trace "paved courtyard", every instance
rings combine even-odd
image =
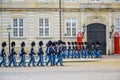
[[[120,80],[120,55],[112,55],[110,56],[103,56],[103,58],[99,59],[95,59],[91,60],[87,59],[69,59],[63,61],[65,61],[64,65],[66,66],[58,66],[50,67],[52,66],[40,67],[29,67],[23,68],[25,67],[20,67],[12,68],[14,67],[6,68],[0,68],[0,80]]]

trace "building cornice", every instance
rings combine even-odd
[[[120,8],[84,8],[84,11],[83,8],[62,8],[61,11],[64,12],[99,12],[97,11],[106,12],[120,12]],[[12,12],[17,11],[35,11],[38,12],[36,11],[41,12],[55,12],[61,10],[58,8],[0,8],[0,11],[14,11]],[[82,10],[81,11],[81,9],[82,9]]]

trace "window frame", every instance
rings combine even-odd
[[[101,1],[93,0],[95,1],[90,0],[90,2],[95,3],[100,3],[102,1],[100,0]]]
[[[76,37],[77,36],[77,19],[75,18],[69,18],[65,19],[65,30],[64,28],[65,32],[64,35],[65,33],[65,37],[72,37]],[[75,19],[76,26],[73,27],[72,25],[73,21],[72,19]],[[73,28],[76,28],[75,31],[76,29],[76,35],[74,36],[73,35]],[[70,36],[68,35],[67,34],[67,28],[70,28]],[[70,21],[70,26],[67,26],[67,22]]]
[[[24,0],[11,0],[13,1],[20,2],[18,1],[22,2],[26,0]]]
[[[49,2],[51,0],[45,1],[47,0],[38,0],[38,2]]]
[[[116,1],[118,0],[115,0],[115,2],[120,2],[120,0]]]
[[[116,26],[116,28],[120,28],[120,18],[116,18],[115,20]]]
[[[39,37],[50,37],[50,24],[50,19],[45,17],[41,17],[43,18],[38,18],[38,38]],[[45,27],[46,29],[45,23],[45,19],[48,19],[49,21],[48,23],[49,25],[47,28],[49,29],[49,33],[48,36],[45,35]],[[39,20],[42,19],[43,19],[43,27],[40,27],[39,24],[40,26]],[[40,36],[40,30],[39,29],[42,28],[43,28],[43,36]]]
[[[77,0],[73,1],[71,0],[69,1],[65,0],[65,2],[77,2]]]
[[[16,18],[12,18],[12,25],[13,26],[12,29],[12,37],[15,38],[25,38],[25,22],[24,18],[18,17]],[[15,19],[19,20],[17,22],[17,26],[15,27],[13,25],[14,25],[13,21],[14,22],[13,20]],[[20,19],[24,20],[23,21],[23,26],[21,28],[19,25],[20,21],[19,23]],[[14,36],[14,28],[16,28],[17,28],[18,32],[17,31],[17,36]],[[24,29],[23,30],[23,36],[20,36],[20,28]]]

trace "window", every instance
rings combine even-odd
[[[48,2],[50,0],[37,0],[40,2]]]
[[[24,37],[24,26],[23,19],[21,18],[16,18],[14,19],[13,20],[13,37],[17,37],[18,38],[19,37],[20,38]]]
[[[90,0],[93,2],[100,2],[102,0]]]
[[[66,36],[72,36],[70,37],[76,36],[76,19],[72,18],[68,19],[66,21],[66,27],[65,25],[66,31]]]
[[[120,2],[120,0],[115,0],[116,2]]]
[[[66,0],[66,2],[76,2],[76,0]]]
[[[43,19],[39,19],[39,36],[43,36],[44,37],[49,36],[50,33],[49,28],[50,24],[49,23],[49,19],[45,18],[41,18]]]
[[[14,1],[25,1],[23,0],[11,0]]]
[[[116,18],[116,27],[120,27],[120,18]]]

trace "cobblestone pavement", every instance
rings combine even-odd
[[[97,60],[95,59],[91,61],[91,59],[89,62],[89,58],[87,61],[83,59],[67,59],[66,62],[67,60],[69,61],[64,63],[65,66],[58,66],[50,67],[52,66],[40,67],[17,67],[13,68],[15,67],[4,68],[0,68],[0,80],[120,80],[120,55],[112,55],[110,56],[103,56],[103,58],[98,60],[97,58]]]

